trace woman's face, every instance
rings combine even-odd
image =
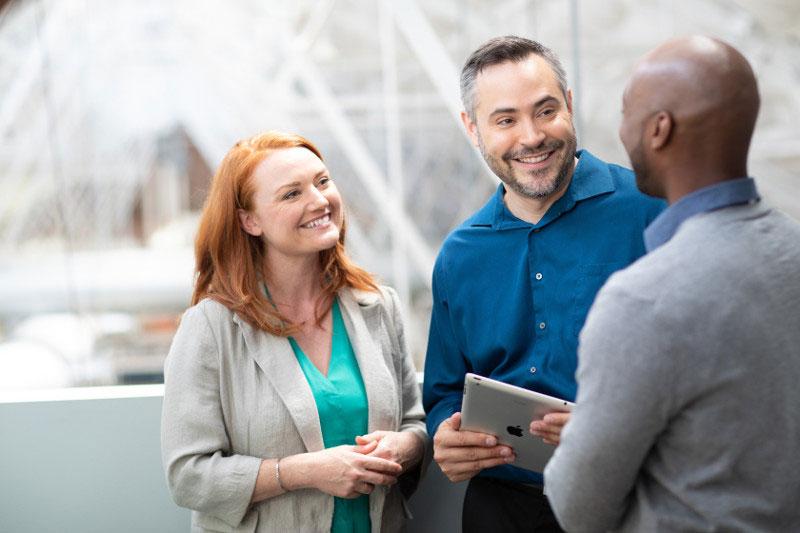
[[[314,153],[304,147],[294,147],[275,151],[266,156],[255,168],[252,177],[255,182],[255,190],[250,211],[239,210],[240,224],[249,234],[261,237],[266,244],[266,256],[271,259],[312,255],[335,246],[339,238],[342,219],[341,197],[324,164]]]

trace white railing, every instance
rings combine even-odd
[[[130,532],[168,533],[190,531],[190,512],[174,505],[168,493],[160,456],[160,423],[164,385],[131,385],[127,386],[60,389],[44,391],[0,391],[0,531],[20,533],[51,531],[83,533]],[[408,526],[411,532],[459,532],[464,484],[450,484],[433,463],[426,477],[410,502],[415,518]]]

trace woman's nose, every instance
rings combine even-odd
[[[329,202],[327,198],[323,193],[323,192],[316,187],[312,187],[311,198],[311,207],[315,209],[323,208],[328,206]]]

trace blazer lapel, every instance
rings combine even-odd
[[[395,383],[385,364],[380,343],[380,334],[383,330],[381,323],[381,294],[344,288],[339,292],[339,300],[343,313],[343,317],[350,341],[353,347],[365,387],[369,406],[368,431],[371,432],[379,428],[391,430],[400,423],[396,420],[397,404],[397,393]]]
[[[240,326],[249,354],[264,373],[286,406],[308,451],[318,451],[324,449],[324,445],[318,413],[312,391],[287,339],[275,336],[252,327],[238,316],[234,314],[234,321]]]

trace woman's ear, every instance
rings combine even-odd
[[[258,223],[250,213],[243,209],[238,209],[237,214],[239,219],[240,225],[248,234],[255,236],[259,236],[263,233]]]

